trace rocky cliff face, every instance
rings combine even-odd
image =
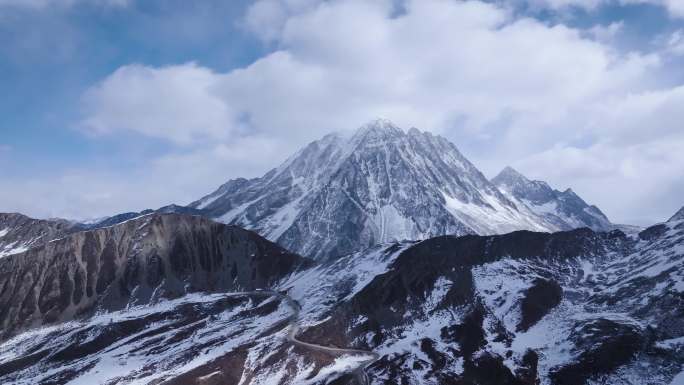
[[[289,249],[314,258],[345,255],[383,242],[423,239],[446,234],[493,234],[522,229],[549,231],[561,229],[558,225],[535,213],[524,205],[515,205],[446,139],[412,128],[406,132],[387,121],[379,120],[364,125],[351,136],[332,134],[312,143],[294,155],[283,164],[260,178],[232,180],[222,186],[217,191],[189,205],[215,219],[254,230]]]
[[[25,252],[0,259],[0,324],[3,336],[34,326],[69,320],[96,310],[116,310],[131,305],[149,303],[161,298],[172,298],[194,291],[233,291],[266,287],[306,262],[303,258],[291,253],[251,232],[217,223],[201,217],[174,214],[162,215],[155,214],[141,217],[111,227],[75,233],[30,249]]]
[[[32,247],[45,243],[57,238],[62,237],[74,231],[78,230],[78,226],[70,222],[63,220],[42,220],[30,218],[24,215],[15,213],[0,213],[0,258],[10,255],[20,253],[25,251]]]
[[[18,384],[104,383],[223,384],[371,385],[404,384],[566,385],[631,384],[667,385],[680,378],[684,361],[684,285],[684,220],[675,219],[634,234],[595,232],[586,228],[550,234],[524,231],[492,236],[441,236],[427,240],[385,244],[308,266],[299,257],[273,258],[284,251],[248,232],[193,217],[151,215],[109,228],[74,235],[45,245],[76,243],[65,254],[75,253],[84,278],[56,281],[45,277],[63,274],[58,260],[66,257],[59,253],[51,254],[44,267],[29,268],[36,260],[16,266],[1,264],[3,275],[14,271],[23,278],[9,280],[10,290],[31,295],[8,296],[2,288],[2,309],[11,309],[12,321],[24,326],[19,312],[26,308],[29,321],[54,313],[60,320],[88,298],[88,286],[97,298],[82,309],[126,309],[99,313],[73,321],[22,333],[0,344],[0,382]],[[366,369],[367,382],[356,368],[368,358],[333,353],[290,343],[287,337],[293,319],[300,329],[299,338],[318,345],[372,350],[380,357]],[[272,295],[188,294],[166,301],[154,300],[200,289],[238,290],[263,285],[289,295],[301,308]],[[127,259],[114,258],[116,278],[106,278],[108,239],[130,239],[116,243]],[[19,265],[32,251],[5,259]],[[57,281],[76,287],[79,280],[82,290],[58,289]],[[94,272],[88,276],[88,256],[95,256]],[[81,302],[59,293],[81,293]],[[233,275],[230,261],[237,261],[237,274]],[[60,303],[68,303],[72,310],[60,310]],[[272,261],[283,261],[282,269],[272,266]]]
[[[307,312],[307,298],[342,298],[337,302],[308,309],[321,314],[304,333],[304,338],[312,341],[372,349],[382,357],[368,369],[373,384],[398,383],[421,384],[668,384],[682,371],[684,335],[682,299],[684,295],[684,222],[674,220],[651,228],[630,237],[621,232],[599,233],[584,229],[552,234],[519,232],[498,236],[438,237],[412,245],[406,245],[353,257],[355,265],[364,266],[372,262],[378,268],[372,279],[348,272],[343,275],[356,277],[347,284],[301,290],[298,282],[310,282],[313,278],[304,274],[287,282],[293,295],[303,301],[303,313]],[[346,264],[343,257],[334,264]]]

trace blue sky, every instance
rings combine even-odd
[[[17,174],[50,172],[44,168],[47,161],[52,167],[69,167],[80,162],[95,162],[110,166],[126,166],[132,155],[143,157],[165,151],[158,143],[151,142],[129,149],[145,138],[90,138],[72,128],[79,118],[79,100],[86,89],[125,64],[135,63],[158,66],[195,61],[205,66],[224,71],[249,64],[265,52],[264,45],[238,26],[247,2],[220,1],[194,2],[161,0],[132,3],[126,7],[87,3],[70,6],[56,4],[42,7],[14,6],[0,7],[0,81],[5,91],[0,98],[2,143],[12,148],[14,167],[3,171]]]
[[[603,209],[614,221],[644,224],[661,220],[682,206],[684,158],[683,110],[684,94],[684,5],[678,0],[628,0],[404,1],[262,0],[258,1],[104,0],[0,0],[0,163],[0,211],[19,211],[39,217],[85,218],[194,200],[234,176],[256,176],[277,164],[302,145],[333,130],[351,130],[376,117],[387,117],[406,129],[413,126],[447,136],[490,177],[509,163],[532,178],[545,179],[558,188],[570,187]]]

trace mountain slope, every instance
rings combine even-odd
[[[413,129],[405,132],[386,120],[377,120],[362,127],[352,136],[332,134],[310,144],[294,155],[283,164],[260,178],[231,180],[213,193],[193,203],[189,207],[202,210],[212,218],[254,230],[289,249],[314,258],[351,253],[379,243],[408,239],[424,239],[441,234],[500,233],[521,229],[544,231],[560,229],[557,225],[536,214],[524,206],[519,206],[506,197],[446,139]]]
[[[196,268],[179,271],[171,268],[164,278],[193,284],[186,289],[174,284],[159,284],[168,291],[158,300],[145,296],[119,310],[121,303],[107,301],[107,290],[98,295],[97,308],[106,312],[86,312],[77,320],[25,332],[0,343],[0,382],[11,384],[138,384],[212,384],[383,385],[387,384],[574,385],[622,384],[667,385],[682,374],[684,359],[684,267],[684,220],[674,219],[629,236],[619,231],[597,233],[587,228],[550,234],[523,231],[491,236],[442,236],[418,242],[391,243],[310,265],[296,256],[283,259],[284,267],[249,274],[256,259],[273,266],[281,254],[250,251],[249,235],[267,250],[283,250],[249,232],[199,218],[174,215],[151,215],[108,228],[77,234],[4,259],[16,263],[54,243],[64,243],[40,259],[55,261],[67,258],[60,250],[104,262],[102,247],[86,247],[85,233],[100,239],[120,239],[121,251],[134,266],[142,260],[128,250],[132,234],[139,234],[146,255],[159,255],[163,261],[185,261]],[[219,263],[208,275],[201,262],[201,255],[233,259],[249,273],[225,284],[211,277],[231,276],[230,263]],[[25,261],[25,274],[11,268],[2,271],[30,278],[47,269],[30,269]],[[292,343],[291,332],[300,340],[331,349],[324,351]],[[336,355],[329,352],[339,347],[360,349],[358,354]],[[219,293],[258,286],[271,289],[246,293]],[[369,349],[378,357],[363,371],[358,367],[367,363]],[[2,288],[2,299],[22,303],[21,295],[8,297]],[[120,290],[129,281],[119,280],[108,288]],[[211,294],[185,293],[197,289],[218,290]],[[185,252],[167,252],[178,241]],[[81,245],[81,251],[61,247],[74,243]],[[51,262],[47,271],[60,272],[59,265]],[[156,271],[149,258],[147,271]],[[149,286],[141,277],[139,287]],[[134,289],[128,296],[139,299]]]
[[[588,227],[597,231],[608,231],[615,228],[605,215],[595,206],[590,206],[570,189],[562,192],[551,188],[546,182],[529,180],[511,167],[507,167],[491,180],[495,185],[511,199],[517,203],[528,207],[537,214],[555,225],[560,229],[565,230],[582,227]]]
[[[303,339],[373,350],[382,357],[368,369],[373,384],[397,383],[422,384],[637,384],[668,385],[684,368],[684,332],[682,299],[684,295],[684,220],[675,220],[648,229],[638,235],[628,236],[620,232],[598,233],[585,229],[551,234],[520,232],[496,236],[439,237],[401,248],[394,254],[368,253],[368,263],[381,260],[379,273],[364,286],[350,291],[345,284],[310,288],[311,277],[305,271],[286,281],[293,297],[302,301],[305,310],[309,299],[320,304],[319,298],[339,299],[320,310],[320,317],[303,334]],[[354,264],[365,265],[363,256],[356,256]]]
[[[77,225],[67,221],[58,219],[52,220],[43,220],[30,218],[24,215],[16,213],[0,213],[0,258],[10,255],[20,253],[25,251],[32,247],[45,243],[68,234],[79,229]]]
[[[197,291],[232,291],[265,287],[307,261],[291,253],[251,232],[211,221],[202,217],[171,214],[165,215],[153,214],[110,227],[76,233],[30,249],[25,252],[0,259],[0,328],[4,337],[30,327],[65,321],[100,310],[116,310],[135,304],[144,304],[161,298],[178,296]]]

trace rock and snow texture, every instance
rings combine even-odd
[[[373,384],[401,383],[412,384],[507,384],[525,385],[630,384],[666,385],[672,383],[684,367],[684,220],[675,220],[629,236],[621,232],[599,233],[586,229],[550,234],[518,232],[500,236],[439,237],[421,242],[390,256],[380,269],[381,273],[353,295],[330,295],[321,321],[305,330],[303,337],[321,343],[342,344],[377,351],[382,357],[368,369]],[[369,260],[377,260],[378,254],[370,253]]]
[[[509,199],[472,164],[446,139],[413,128],[406,132],[386,120],[378,120],[367,124],[350,136],[332,134],[310,144],[295,154],[280,166],[260,178],[230,180],[215,192],[189,205],[218,220],[251,229],[291,250],[310,257],[340,256],[382,243],[405,240],[418,240],[446,234],[492,234],[524,229],[539,231],[553,231],[568,227],[566,223],[559,224]]]
[[[22,334],[0,345],[0,381],[4,384],[71,384],[75,385],[110,384],[137,384],[160,383],[165,380],[181,384],[183,376],[196,371],[195,379],[213,374],[222,383],[235,383],[240,379],[243,367],[247,365],[249,346],[268,343],[275,349],[280,345],[276,336],[282,333],[289,313],[286,307],[272,301],[257,302],[247,297],[227,297],[221,294],[207,295],[186,295],[180,299],[98,315],[84,321],[74,321]],[[220,368],[241,370],[221,372]]]
[[[197,290],[229,291],[261,286],[286,293],[301,305],[298,339],[323,346],[372,350],[381,356],[367,368],[369,385],[403,384],[590,385],[598,384],[661,385],[675,383],[684,366],[684,220],[674,219],[629,236],[619,231],[597,233],[587,228],[551,234],[524,231],[492,236],[442,236],[418,242],[392,243],[312,264],[298,257],[282,258],[278,247],[261,239],[262,248],[248,249],[255,234],[195,217],[175,215],[151,215],[108,228],[86,232],[99,241],[93,244],[84,234],[76,234],[0,261],[5,271],[39,278],[34,290],[15,290],[0,279],[0,296],[15,291],[17,307],[33,303],[39,311],[59,309],[62,291],[73,293],[78,280],[67,271],[65,280],[47,278],[43,271],[62,277],[62,264],[52,264],[50,269],[10,266],[41,252],[43,259],[58,261],[73,252],[76,267],[95,266],[92,283],[101,311],[67,323],[26,331],[0,343],[0,382],[9,384],[62,383],[93,380],[108,384],[136,384],[140,383],[249,385],[324,384],[364,385],[355,374],[363,356],[334,356],[287,343],[288,307],[279,297],[192,293]],[[97,290],[109,257],[105,250],[112,239],[118,239],[115,266],[130,266],[103,290]],[[160,283],[157,287],[168,295],[143,296],[149,279],[158,283],[162,269],[167,280],[187,282],[187,295],[164,301],[178,285]],[[126,302],[126,309],[112,311],[111,292],[137,286],[129,295],[143,300]],[[213,288],[205,277],[232,275],[233,260],[238,267],[237,281]],[[284,264],[276,270],[264,270],[282,260]],[[253,264],[254,255],[261,255],[263,264]],[[166,267],[157,271],[155,261]]]
[[[189,292],[204,291],[232,291],[267,287],[309,261],[249,231],[215,222],[202,217],[173,214],[153,214],[110,227],[80,232],[34,247],[22,254],[0,258],[0,339],[31,327],[65,321],[100,310],[115,310],[136,304],[144,304],[161,298],[176,297]]]
[[[554,225],[559,229],[566,230],[583,227],[588,227],[596,231],[610,231],[615,227],[604,214],[595,206],[589,205],[570,189],[561,192],[550,187],[546,182],[530,180],[511,167],[507,167],[491,180],[504,194],[520,206],[525,206]]]
[[[21,334],[0,345],[0,383],[18,385],[51,384],[89,385],[98,384],[232,385],[245,384],[275,384],[322,385],[355,369],[367,357],[357,356],[320,357],[288,344],[286,337],[292,309],[275,297],[256,298],[250,295],[232,294],[189,294],[180,298],[108,313],[102,313],[81,321],[74,321]]]
[[[327,272],[329,278],[336,277],[341,265],[313,269],[312,261],[288,252],[253,232],[211,221],[203,217],[173,214],[151,214],[104,228],[79,232],[32,248],[22,255],[13,255],[0,260],[0,383],[7,384],[237,384],[301,384],[322,385],[333,379],[346,376],[368,359],[367,355],[323,354],[289,343],[287,338],[294,313],[292,304],[258,289],[275,287],[293,281],[310,288],[316,283],[296,278],[306,276],[305,271]],[[382,271],[375,263],[385,259],[379,256],[358,266],[357,275],[347,275],[347,280],[361,287]],[[322,312],[315,305],[306,309],[308,316]],[[345,269],[353,269],[357,256],[349,259]],[[257,295],[238,292],[254,290]]]
[[[23,253],[29,249],[36,246],[64,236],[73,230],[74,224],[64,220],[42,220],[30,218],[21,214],[13,213],[0,213],[0,258],[15,254]]]
[[[413,242],[403,242],[386,245],[378,245],[372,248],[325,261],[310,268],[297,271],[279,283],[277,289],[287,292],[289,296],[301,305],[300,323],[303,328],[314,325],[328,317],[336,304],[349,300],[378,276],[384,274],[398,255],[413,244]]]

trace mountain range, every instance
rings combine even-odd
[[[208,195],[186,206],[172,205],[158,209],[124,213],[84,223],[56,219],[39,222],[55,231],[37,230],[40,234],[7,235],[0,238],[0,255],[21,251],[30,246],[70,232],[105,227],[151,213],[179,213],[204,216],[214,220],[252,230],[290,250],[315,259],[333,258],[387,242],[427,239],[438,235],[499,234],[517,230],[546,231],[550,232],[587,227],[601,232],[617,228],[596,206],[589,205],[570,189],[561,192],[540,181],[532,181],[508,166],[490,181],[445,138],[413,128],[405,132],[387,120],[379,119],[366,124],[351,134],[331,134],[311,143],[293,155],[282,164],[259,178],[230,180]],[[19,228],[6,218],[0,217],[0,232]]]
[[[411,128],[407,132],[384,120],[376,120],[349,134],[331,134],[306,146],[261,178],[231,180],[212,193],[186,206],[171,205],[155,210],[124,213],[84,223],[60,219],[40,220],[17,214],[0,214],[0,384],[307,385],[679,385],[684,383],[684,207],[665,222],[643,229],[612,224],[598,208],[588,204],[570,189],[559,191],[542,181],[532,181],[508,166],[490,181],[445,138]]]
[[[281,165],[259,178],[230,180],[214,192],[189,205],[213,219],[253,230],[291,250],[316,259],[350,253],[384,242],[425,239],[439,235],[494,234],[518,230],[555,231],[586,227],[596,230],[611,230],[613,226],[605,215],[595,206],[590,206],[570,190],[562,192],[551,189],[545,182],[531,181],[508,166],[491,182],[445,138],[413,128],[406,132],[385,119],[367,123],[352,134],[332,134],[313,142],[292,156]]]
[[[351,385],[378,384],[679,384],[684,360],[684,307],[681,302],[684,291],[684,220],[677,217],[629,236],[620,231],[598,232],[586,228],[554,233],[519,231],[503,235],[440,236],[426,240],[389,243],[319,263],[291,253],[252,232],[187,214],[149,214],[106,228],[78,232],[20,253],[0,258],[0,382],[10,384],[346,384]]]

